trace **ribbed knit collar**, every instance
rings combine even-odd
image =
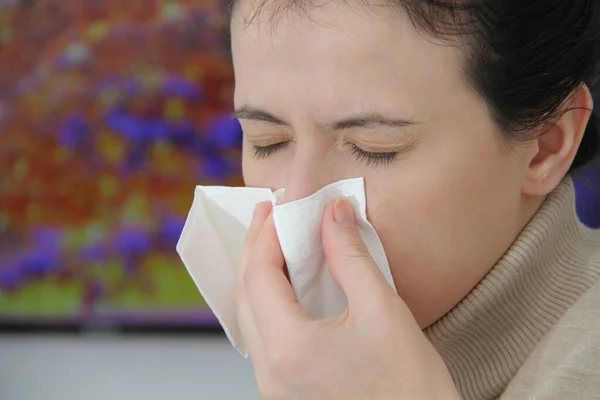
[[[548,198],[505,255],[477,286],[452,310],[424,332],[444,359],[464,400],[494,399],[502,393],[534,348],[551,328],[582,295],[600,279],[600,230],[589,229],[579,222],[575,209],[575,195],[571,179],[567,177]]]

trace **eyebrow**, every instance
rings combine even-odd
[[[265,111],[260,109],[247,106],[242,106],[234,111],[231,116],[238,119],[244,119],[265,122],[278,125],[289,126],[290,124],[275,116]]]
[[[390,118],[378,113],[366,113],[346,118],[321,127],[328,130],[337,131],[345,130],[355,128],[365,128],[370,129],[380,127],[390,127],[395,128],[412,126],[418,123],[410,120]],[[242,106],[234,111],[231,115],[235,118],[259,121],[284,126],[290,126],[290,124],[268,112],[260,109],[247,106]]]

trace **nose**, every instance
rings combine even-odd
[[[326,155],[320,155],[316,152],[307,151],[303,152],[297,151],[288,169],[284,188],[285,188],[284,194],[282,202],[284,204],[310,196],[325,186],[338,180],[338,173],[334,165],[328,161]]]

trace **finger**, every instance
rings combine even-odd
[[[323,214],[322,229],[322,240],[325,254],[331,274],[347,296],[349,310],[364,309],[371,310],[381,302],[397,298],[396,294],[390,287],[372,258],[358,230],[352,205],[347,199],[339,199],[327,206]]]
[[[252,249],[265,220],[271,212],[272,206],[270,202],[262,202],[255,206],[253,217],[248,231],[246,235],[244,247],[238,271],[234,292],[234,306],[236,317],[241,334],[249,354],[252,358],[257,354],[261,354],[262,344],[254,321],[253,316],[248,304],[244,282],[244,275]]]
[[[272,203],[268,201],[258,203],[255,207],[252,221],[246,236],[245,247],[249,247],[251,248],[254,244],[261,230],[264,223],[269,216],[272,210]]]
[[[247,292],[248,300],[256,323],[264,341],[268,342],[280,332],[282,326],[288,326],[299,321],[308,319],[307,314],[298,303],[290,283],[287,279],[284,272],[285,264],[276,231],[272,215],[267,218],[256,240],[244,278],[244,286]]]
[[[247,263],[257,238],[265,221],[271,212],[272,208],[271,202],[265,201],[257,204],[255,207],[252,221],[246,235],[242,257],[238,273],[238,279],[243,282],[243,276],[244,276]]]
[[[262,363],[261,358],[264,353],[264,345],[260,336],[251,310],[248,302],[243,284],[238,281],[235,288],[234,302],[236,317],[238,324],[248,355],[252,358],[253,362]]]

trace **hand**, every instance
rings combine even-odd
[[[324,249],[332,275],[345,293],[348,300],[348,307],[339,317],[319,320],[311,319],[297,301],[285,273],[284,260],[278,240],[269,203],[258,204],[246,241],[235,292],[236,312],[243,336],[253,363],[260,392],[264,399],[337,399],[407,399],[460,399],[444,362],[424,335],[405,303],[388,285],[370,255],[358,232],[350,202],[339,200],[327,206],[323,214],[322,233]]]

